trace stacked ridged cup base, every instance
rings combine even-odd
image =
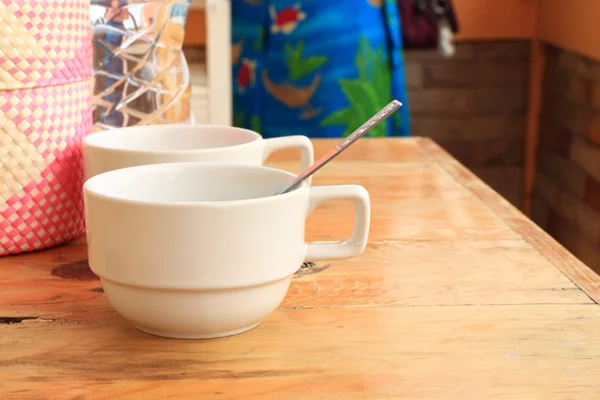
[[[82,192],[83,170],[81,139],[91,131],[92,117],[92,64],[91,31],[89,21],[89,0],[0,0],[0,255],[15,254],[54,246],[82,235],[85,230]]]

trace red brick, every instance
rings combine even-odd
[[[583,56],[566,50],[561,50],[557,60],[559,65],[576,73],[583,76],[589,77],[592,72],[591,64],[590,60]]]
[[[589,102],[591,93],[591,89],[592,85],[589,79],[576,74],[572,74],[569,79],[568,96],[567,94],[568,99],[576,103],[583,104]]]
[[[509,141],[505,139],[498,139],[496,140],[453,141],[441,141],[438,143],[463,164],[470,168],[483,165],[492,164],[518,164],[523,162],[523,140]]]
[[[547,176],[551,177],[562,187],[570,189],[577,197],[582,198],[585,192],[586,184],[588,178],[585,172],[580,167],[570,160],[564,157],[559,156],[552,152],[542,149],[538,151],[538,169]]]
[[[532,198],[532,206],[531,219],[539,226],[543,229],[547,231],[548,225],[548,220],[550,212],[550,208],[547,201],[544,200],[538,193],[534,191]]]
[[[598,111],[600,111],[600,84],[598,83],[593,83],[592,85],[591,83],[590,103],[593,108]]]
[[[559,187],[542,172],[539,169],[536,173],[534,187],[535,192],[553,209],[556,209],[559,203]]]
[[[580,105],[589,103],[592,90],[592,84],[590,80],[564,68],[561,68],[557,65],[551,65],[547,67],[544,79],[544,93],[548,95],[547,98],[555,102],[546,103],[556,105],[556,100],[568,101]],[[564,107],[563,104],[558,107]]]
[[[444,62],[449,60],[443,56],[436,50],[432,49],[433,50],[406,50],[404,53],[406,62]],[[474,52],[472,43],[457,43],[455,53],[452,57],[453,60],[472,60],[474,57]]]
[[[582,167],[590,176],[599,181],[600,181],[600,148],[587,140],[580,138],[573,138],[571,145],[569,158]]]
[[[405,65],[405,79],[407,87],[411,89],[420,88],[423,86],[423,71],[421,63],[415,62],[407,62]]]
[[[564,68],[561,68],[558,64],[554,63],[548,63],[545,69],[543,83],[546,91],[551,89],[555,92],[562,93],[566,93],[569,87],[570,77],[574,73]]]
[[[592,243],[600,243],[600,213],[589,206],[571,192],[563,188],[553,179],[538,171],[535,182],[535,187],[538,192],[549,204],[552,209],[562,218],[582,232]]]
[[[566,93],[554,90],[550,87],[544,87],[544,96],[542,106],[542,113],[544,118],[548,118],[555,123],[568,130],[572,133],[579,136],[585,136],[588,129],[589,125],[593,118],[594,114],[591,107],[575,103],[566,98]]]
[[[586,136],[589,140],[597,145],[600,145],[600,114],[595,114],[587,129]]]
[[[473,50],[475,55],[475,59],[487,60],[492,59],[496,60],[498,59],[529,60],[530,46],[529,41],[511,41],[509,42],[483,42],[473,43]]]
[[[424,64],[426,84],[433,86],[462,87],[500,86],[501,87],[509,85],[518,86],[527,86],[528,78],[528,63],[524,61],[487,61],[475,62],[465,61],[449,60],[441,64]]]
[[[559,49],[556,61],[560,66],[569,70],[581,76],[596,82],[600,82],[600,63],[581,55],[561,49]]]
[[[584,195],[584,201],[589,205],[600,212],[600,183],[596,180],[588,176],[586,183]]]
[[[499,88],[498,87],[490,88],[485,88],[475,89],[475,112],[479,115],[495,115],[503,113],[525,113],[527,108],[528,101],[527,90],[527,86],[523,86]]]
[[[563,50],[554,46],[550,44],[544,44],[544,49],[546,60],[547,65],[555,64],[558,65],[558,60],[560,55]]]
[[[436,141],[456,141],[489,140],[499,139],[504,140],[514,140],[522,135],[525,128],[525,116],[517,114],[515,115],[477,116],[466,116],[462,117],[452,116],[440,116],[436,115],[424,116],[420,116],[416,115],[411,118],[411,129],[413,135],[418,136],[430,137]]]
[[[542,121],[540,125],[539,146],[552,151],[561,156],[565,157],[569,156],[571,141],[572,136],[570,132],[553,123],[546,117],[542,117]]]
[[[548,223],[547,232],[552,236],[576,257],[596,272],[600,274],[600,248],[594,243],[589,240],[580,230],[568,223],[565,219],[560,217],[557,213],[550,211],[548,219]]]
[[[564,245],[564,231],[566,230],[571,231],[573,228],[568,225],[565,220],[558,215],[554,210],[550,209],[548,213],[546,230],[551,236]]]
[[[437,88],[433,89],[409,90],[408,95],[409,104],[412,115],[426,115],[428,114],[457,116],[455,115],[473,114],[474,108],[474,91],[467,89]]]
[[[522,177],[523,168],[518,165],[492,165],[488,166],[472,167],[472,172],[503,197],[516,207],[520,208],[523,199],[522,196],[523,190]]]

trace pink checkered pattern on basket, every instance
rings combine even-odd
[[[81,143],[82,137],[91,131],[92,119],[91,115],[92,105],[91,100],[92,82],[88,80],[56,86],[0,92],[0,255],[12,254],[49,247],[79,236],[84,233],[83,201],[82,197],[83,169]]]
[[[92,57],[91,26],[89,16],[90,0],[0,0],[0,90],[29,88],[55,85],[90,79],[92,72]]]

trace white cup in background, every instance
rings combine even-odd
[[[264,139],[258,133],[245,129],[227,126],[211,125],[165,124],[161,125],[135,126],[103,131],[90,134],[83,138],[84,172],[86,180],[98,174],[117,169],[141,165],[181,162],[215,162],[261,166],[265,159],[274,152],[286,149],[299,149],[301,158],[299,173],[314,163],[314,152],[311,140],[304,136],[292,136]]]

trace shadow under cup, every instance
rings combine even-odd
[[[274,194],[294,179],[295,175],[281,170],[258,166],[208,163],[201,162],[146,165],[110,171],[90,178],[84,185],[88,238],[88,256],[91,269],[99,276],[108,299],[117,311],[141,330],[155,335],[177,338],[208,338],[232,335],[251,329],[278,307],[286,294],[291,278],[304,261],[353,257],[363,252],[368,237],[370,206],[367,190],[357,185],[328,186],[309,188],[305,182],[291,192],[280,195]],[[350,239],[330,244],[305,243],[305,221],[310,212],[325,201],[347,200],[354,203],[356,210],[356,226]]]

